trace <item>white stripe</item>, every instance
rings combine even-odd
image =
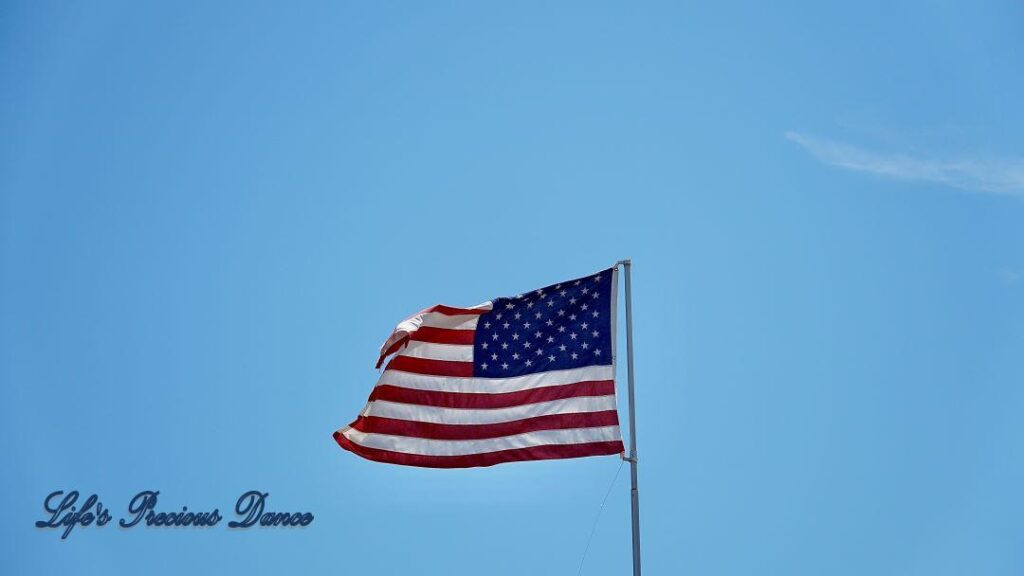
[[[440,344],[416,341],[412,341],[396,355],[418,358],[441,360],[471,362],[473,361],[473,345],[462,345]]]
[[[576,382],[614,380],[614,368],[610,364],[544,372],[509,378],[471,378],[435,376],[392,370],[385,370],[378,381],[378,385],[387,384],[411,389],[453,392],[476,393],[503,393],[549,386],[572,384]]]
[[[480,315],[475,314],[465,315],[447,315],[436,312],[422,314],[422,322],[421,326],[451,329],[475,330]]]
[[[361,415],[412,421],[445,424],[491,424],[515,421],[530,418],[558,414],[566,414],[616,410],[616,403],[614,394],[605,396],[575,397],[502,408],[480,409],[446,408],[393,402],[379,400],[370,402]]]
[[[405,319],[396,326],[394,332],[413,332],[422,326],[453,329],[475,329],[479,316],[475,314],[449,316],[436,312],[422,312]],[[470,308],[488,310],[492,309],[492,303],[488,301]]]
[[[564,445],[597,442],[620,441],[619,426],[537,431],[516,435],[483,440],[439,440],[366,433],[350,428],[344,431],[343,435],[353,442],[365,447],[426,456],[455,456],[477,454],[544,445]]]

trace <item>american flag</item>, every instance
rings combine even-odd
[[[365,407],[353,423],[333,433],[339,446],[367,459],[394,464],[440,468],[489,466],[506,462],[619,454],[624,451],[618,422],[614,376],[617,269],[613,268],[511,297],[501,297],[470,308],[436,305],[401,322],[381,348],[378,368],[390,357]]]

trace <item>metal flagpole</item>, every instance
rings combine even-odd
[[[636,441],[634,378],[631,295],[631,260],[626,259],[616,263],[623,265],[625,277],[626,325],[627,355],[628,391],[629,411],[629,455],[626,459],[631,465],[631,509],[632,531],[633,567],[633,576],[641,576],[639,512],[638,478],[637,467],[638,463]]]

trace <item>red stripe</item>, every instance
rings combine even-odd
[[[474,342],[475,330],[463,330],[428,327],[421,327],[410,334],[410,339],[416,341],[443,344],[451,344],[472,345]]]
[[[393,344],[385,351],[381,353],[377,362],[374,368],[379,369],[385,359],[392,354],[398,351],[403,346],[407,345],[410,338],[407,333],[405,336],[401,338]]]
[[[491,311],[487,309],[475,309],[457,308],[439,304],[425,310],[422,312],[425,313],[435,312],[445,315],[466,315],[470,314],[477,315],[482,315]]]
[[[368,401],[381,400],[436,407],[471,409],[485,409],[502,408],[575,397],[614,395],[614,381],[609,380],[589,381],[570,384],[544,387],[505,393],[460,393],[411,389],[387,384],[379,384],[372,391]]]
[[[621,441],[614,441],[559,445],[548,445],[461,456],[428,456],[402,453],[365,447],[353,443],[339,432],[335,432],[334,437],[339,446],[367,459],[376,461],[401,465],[435,468],[458,468],[490,466],[507,462],[585,457],[592,456],[620,454],[625,450]]]
[[[607,411],[550,415],[494,424],[455,425],[420,422],[370,416],[366,417],[361,416],[349,426],[361,432],[440,440],[474,440],[496,438],[542,430],[568,429],[613,426],[618,425],[617,411],[612,410]]]
[[[473,362],[467,362],[429,359],[403,356],[396,356],[386,365],[386,370],[398,370],[408,372],[439,376],[473,377]]]

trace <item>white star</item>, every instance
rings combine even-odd
[[[498,355],[496,353],[492,353],[492,360],[496,360],[495,361],[498,359]]]
[[[541,295],[540,293],[540,298],[543,299],[545,299],[547,295],[542,293]]]
[[[583,322],[581,326],[582,329],[584,330],[588,329],[588,323],[584,322]]]
[[[514,316],[514,319],[519,320],[521,318],[521,314],[517,312]]]
[[[576,319],[576,315],[574,314],[570,315],[570,320],[574,320]]]
[[[542,337],[542,333],[540,331],[536,331],[535,334],[535,338],[540,338]]]
[[[528,322],[524,323],[524,329],[529,329],[530,325],[531,325],[530,322]]]
[[[595,338],[599,337],[599,332],[595,330],[595,331],[592,332],[592,336]]]
[[[538,356],[543,355],[543,350],[538,348],[536,351],[536,353]]]
[[[492,339],[495,340],[497,340],[499,336],[496,333],[492,335]]]
[[[554,339],[554,338],[550,336],[546,338],[548,343],[553,343]]]
[[[510,309],[508,310],[514,309],[515,305],[511,302],[508,302],[506,305],[506,309]]]
[[[564,316],[565,312],[564,310],[560,310],[557,312],[559,316]]]
[[[534,304],[532,301],[530,301],[527,303],[527,307],[529,308],[532,308]]]
[[[540,312],[535,313],[535,319],[539,319],[542,317],[542,313]]]
[[[489,320],[488,322],[485,322],[484,327],[485,329],[489,329],[491,324],[490,324]]]
[[[496,319],[500,320],[502,317],[502,313],[497,313],[496,315]]]
[[[557,284],[555,287],[556,290],[561,289],[562,285],[563,284]]]
[[[583,350],[584,349],[585,350],[589,348],[589,346],[587,342],[583,342],[581,346]]]
[[[571,298],[570,300],[570,304],[575,304],[577,300],[575,298]]]
[[[597,318],[599,315],[599,311],[596,310],[592,312],[593,317]]]
[[[548,301],[547,304],[550,308],[551,307],[553,306],[555,302],[552,300],[553,301]]]
[[[587,304],[583,304],[581,307],[581,310],[586,310],[588,309],[588,305]]]
[[[525,361],[525,366],[529,367],[532,366],[532,361],[528,359],[528,360]]]
[[[599,297],[599,293],[595,291],[593,294],[592,298],[597,298]]]
[[[550,319],[546,321],[546,325],[549,326],[553,326],[554,322],[554,321]]]
[[[548,358],[550,362],[554,362],[555,361],[555,357],[553,355],[549,355]]]
[[[514,333],[512,336],[513,340],[518,340],[519,338],[519,337],[518,333]]]
[[[543,289],[539,289],[534,292],[539,295],[543,294]]]
[[[574,351],[571,355],[572,359],[575,360],[579,357],[578,356]]]
[[[523,344],[524,348],[529,348],[531,347],[531,343],[529,341],[525,341]]]
[[[489,365],[485,362],[481,364],[481,368],[484,370],[487,370],[488,366]]]
[[[565,329],[565,327],[564,326],[560,326],[559,325],[558,330],[560,333],[564,333]]]
[[[581,282],[581,280],[578,280],[574,282],[574,286],[578,286]]]
[[[508,369],[508,364],[506,363],[502,363],[502,368],[506,370]]]
[[[594,352],[594,353],[596,356],[600,356],[601,355],[601,351],[600,349],[596,349]]]
[[[486,342],[482,342],[481,347],[485,350],[487,349],[489,344]]]
[[[508,344],[507,342],[503,342],[502,344],[501,342],[501,346],[503,350],[508,348]]]
[[[561,296],[563,297],[567,295],[567,291],[563,290],[560,293]]]
[[[518,360],[520,356],[519,355],[518,353],[514,353],[513,355],[513,359],[516,360]]]
[[[581,291],[582,294],[587,294],[589,291],[589,289],[584,287]]]
[[[503,325],[504,328],[507,329],[510,327],[510,323],[509,322],[505,322]]]
[[[573,332],[573,333],[570,334],[571,339],[575,340],[577,338],[577,334]]]
[[[566,351],[567,346],[563,344],[559,346],[560,351],[564,352],[565,351]]]
[[[601,277],[600,275],[596,275],[594,278],[595,283],[596,282],[600,281]]]

